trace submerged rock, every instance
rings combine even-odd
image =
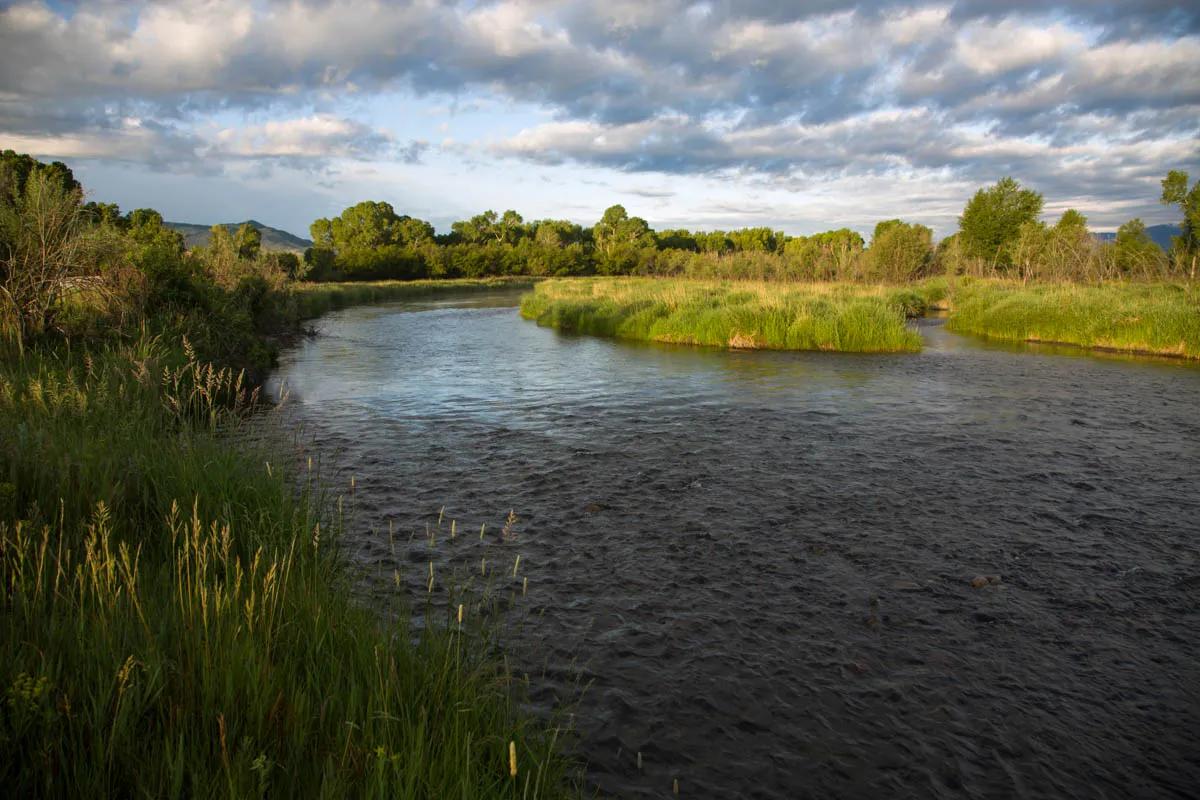
[[[991,585],[997,585],[1001,583],[1001,577],[998,575],[977,575],[969,582],[973,588],[982,588]]]

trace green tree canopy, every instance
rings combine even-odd
[[[45,176],[48,182],[67,195],[74,195],[82,202],[82,188],[67,165],[57,160],[48,164],[40,162],[27,154],[19,154],[12,150],[5,150],[0,153],[0,200],[11,203],[19,200],[24,196],[26,183],[32,174],[40,174]]]
[[[1118,228],[1113,246],[1116,264],[1121,273],[1133,275],[1138,274],[1155,275],[1165,258],[1163,249],[1152,241],[1147,233],[1145,224],[1139,217],[1125,223]]]
[[[1036,222],[1043,208],[1044,199],[1040,193],[1023,187],[1011,177],[1004,177],[993,186],[978,191],[967,204],[959,218],[960,242],[965,254],[969,257],[982,259],[1005,266],[1012,265],[1012,249],[1019,239],[1023,225]]]
[[[878,280],[906,280],[922,276],[931,263],[933,254],[933,230],[923,225],[906,223],[898,219],[879,222],[874,230],[866,261],[868,277]]]
[[[405,215],[398,215],[389,203],[378,201],[364,201],[345,209],[340,216],[331,219],[322,218],[314,221],[310,226],[310,234],[316,249],[333,250],[340,254],[361,253],[386,247],[413,247],[433,240],[434,229],[428,222]]]
[[[262,244],[262,237],[261,230],[249,223],[242,223],[234,235],[234,244],[239,259],[254,260],[259,256]]]
[[[1196,273],[1198,260],[1200,260],[1200,180],[1195,183],[1188,189],[1188,172],[1172,170],[1162,182],[1161,202],[1165,204],[1178,205],[1182,211],[1181,234],[1173,239],[1173,245],[1171,255],[1173,261],[1180,269],[1188,269],[1193,277]]]
[[[601,219],[593,228],[593,238],[597,248],[606,255],[612,253],[616,248],[626,246],[640,246],[653,244],[653,235],[648,223],[640,217],[630,217],[624,207],[619,204],[607,208]]]

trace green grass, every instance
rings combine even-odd
[[[410,626],[408,612],[390,624],[352,602],[334,545],[338,520],[322,499],[319,480],[303,463],[294,472],[272,436],[255,436],[241,410],[249,399],[234,374],[202,366],[188,353],[146,336],[135,344],[81,353],[82,347],[33,350],[0,366],[0,784],[12,797],[152,797],[263,796],[496,798],[560,796],[568,792],[568,767],[555,731],[521,713],[513,682],[497,658],[493,631],[478,624],[486,599],[476,595],[448,598],[467,605],[467,625],[462,631],[441,612],[429,611],[428,625]],[[509,742],[518,750],[518,774],[509,776]]]
[[[924,285],[910,289],[829,284],[796,284],[753,282],[724,282],[664,279],[612,278],[543,281],[521,300],[521,315],[540,324],[565,331],[637,340],[739,348],[860,352],[917,352],[921,346],[920,335],[906,326],[905,317],[922,311],[938,290]]]
[[[1193,285],[1110,283],[1099,285],[1050,284],[1022,284],[998,281],[963,281],[951,291],[952,311],[946,327],[955,332],[974,334],[1002,340],[1061,343],[1086,347],[1200,359],[1200,287]]]
[[[368,303],[430,296],[435,294],[527,288],[533,286],[536,280],[528,278],[487,278],[479,279],[350,282],[298,283],[292,284],[292,293],[296,301],[298,316],[303,319],[313,318],[331,310]]]

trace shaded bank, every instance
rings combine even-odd
[[[496,277],[480,279],[451,279],[403,281],[391,280],[367,282],[311,283],[295,282],[289,287],[295,300],[297,315],[302,319],[313,318],[332,310],[369,303],[409,299],[441,294],[528,288],[533,286],[537,279],[524,277]]]
[[[636,340],[747,349],[818,350],[849,352],[913,352],[920,349],[920,336],[906,326],[906,316],[923,310],[935,292],[926,284],[904,289],[868,286],[612,278],[545,281],[522,299],[521,316],[563,331]]]
[[[1120,283],[1093,285],[1057,284],[1022,284],[998,281],[960,281],[951,291],[952,311],[946,325],[950,330],[1003,340],[1056,343],[1099,349],[1200,359],[1200,291],[1195,285]]]

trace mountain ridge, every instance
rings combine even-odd
[[[291,251],[298,252],[312,246],[312,241],[283,230],[266,225],[256,220],[251,219],[240,222],[221,223],[233,233],[243,224],[248,224],[262,233],[262,249],[269,251]],[[205,225],[182,222],[163,222],[165,226],[183,235],[186,247],[190,249],[207,245],[211,236],[212,225]]]
[[[1161,224],[1146,227],[1147,236],[1164,250],[1169,252],[1171,247],[1171,237],[1181,235],[1181,227],[1176,224]],[[1116,237],[1116,232],[1096,232],[1096,237],[1103,241],[1113,241]]]

